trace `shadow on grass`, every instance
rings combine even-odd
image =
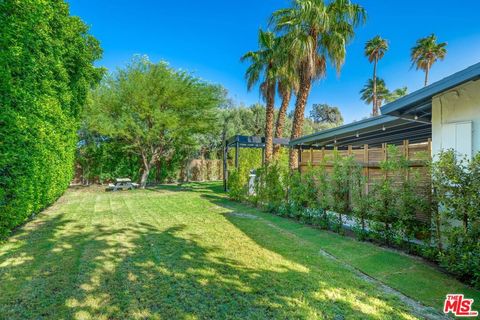
[[[188,192],[203,193],[201,194],[208,193],[223,193],[223,185],[217,181],[213,182],[192,182],[176,184],[168,184],[160,185],[149,187],[145,190],[151,191],[162,192],[168,191],[169,192]]]
[[[60,214],[39,222],[34,229],[20,231],[13,240],[13,244],[18,241],[19,245],[0,256],[0,316],[7,319],[52,319],[56,318],[91,319],[187,319],[191,318],[212,319],[241,318],[245,319],[314,318],[342,319],[351,317],[368,318],[373,316],[360,310],[356,304],[374,305],[377,310],[388,312],[390,306],[379,305],[377,297],[368,296],[358,287],[353,286],[350,279],[342,280],[341,273],[335,278],[327,274],[323,277],[310,278],[310,271],[305,267],[301,270],[283,265],[273,268],[268,265],[255,267],[241,260],[224,257],[219,246],[202,244],[197,235],[186,233],[186,226],[181,224],[165,229],[142,222],[128,224],[121,228],[100,224],[85,226],[77,221],[65,219]],[[263,248],[304,266],[312,263],[308,256],[293,252],[288,238],[274,240],[244,221],[224,215],[228,220]],[[225,199],[220,196],[206,194],[205,198],[219,205],[225,205]],[[355,296],[359,301],[342,300],[342,294]],[[397,311],[391,311],[391,318],[403,318]],[[193,185],[195,191],[206,187]],[[218,188],[214,184],[211,193]]]

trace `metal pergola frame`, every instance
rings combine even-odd
[[[314,134],[296,139],[290,142],[290,146],[297,149],[340,149],[349,146],[353,148],[360,148],[367,144],[371,146],[380,146],[384,143],[398,145],[402,144],[404,140],[408,140],[412,143],[426,142],[431,138],[432,132],[431,124],[425,121],[419,121],[409,120],[392,116],[382,115],[355,122],[328,130],[324,130]]]
[[[224,190],[227,191],[228,171],[228,162],[227,160],[229,148],[235,148],[235,168],[238,169],[239,165],[238,156],[239,158],[239,148],[262,148],[262,165],[265,161],[265,137],[251,136],[235,135],[225,141],[223,153],[223,176]],[[286,138],[273,138],[273,144],[288,147],[290,140]]]

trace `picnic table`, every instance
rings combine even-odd
[[[139,187],[140,186],[136,183],[134,183],[128,178],[118,178],[116,179],[115,180],[115,184],[109,184],[109,188],[108,186],[107,190],[115,191],[122,190],[132,190]]]

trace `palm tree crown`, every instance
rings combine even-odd
[[[241,57],[242,62],[249,60],[250,64],[245,74],[245,77],[247,81],[247,87],[249,91],[262,79],[261,87],[265,87],[268,82],[274,82],[276,76],[274,60],[275,62],[275,56],[276,38],[274,33],[268,31],[264,31],[260,29],[258,37],[259,47],[258,51],[252,51],[248,52]],[[265,92],[261,89],[262,96],[265,98]]]
[[[372,115],[375,116],[379,114],[379,103],[377,103],[377,67],[378,61],[384,57],[385,53],[388,49],[388,42],[384,39],[379,36],[377,36],[372,39],[368,41],[365,46],[365,54],[368,58],[369,62],[374,64],[373,73],[373,78],[372,85],[373,83],[372,101],[373,107],[372,111]]]
[[[379,109],[387,98],[389,94],[389,91],[387,87],[384,80],[380,78],[377,78],[376,83],[376,102],[375,109]],[[373,103],[374,99],[374,83],[373,79],[368,79],[367,83],[364,86],[360,92],[362,100],[367,104]],[[374,116],[379,114],[373,114]]]
[[[428,78],[429,72],[433,64],[438,60],[443,60],[445,57],[447,52],[446,48],[447,42],[437,43],[437,38],[435,34],[431,34],[430,36],[420,39],[416,43],[416,44],[411,50],[411,54],[412,68],[415,64],[417,70],[420,69],[425,71],[425,86],[428,85]]]
[[[325,76],[326,72],[327,61],[331,63],[339,73],[346,57],[346,45],[353,39],[355,28],[366,21],[366,12],[361,6],[354,4],[349,0],[333,0],[327,4],[324,0],[295,0],[292,7],[276,11],[272,16],[270,23],[274,26],[276,31],[283,35],[287,40],[288,45],[284,47],[294,58],[294,65],[298,76],[299,86],[296,99],[291,139],[301,137],[306,105],[313,81]],[[297,153],[291,148],[289,159],[291,169],[295,168],[297,164]]]
[[[366,12],[362,7],[347,0],[335,0],[327,4],[322,0],[294,0],[293,7],[276,11],[272,16],[271,22],[278,32],[284,32],[290,40],[290,51],[297,60],[297,64],[304,76],[314,80],[325,76],[326,63],[327,57],[338,72],[344,63],[346,54],[346,45],[354,38],[354,28],[366,21]]]
[[[388,44],[387,40],[384,39],[377,35],[377,36],[366,42],[365,47],[365,56],[367,56],[370,63],[377,61],[383,58],[385,54],[388,49]]]

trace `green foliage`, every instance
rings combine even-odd
[[[273,212],[278,211],[280,207],[285,200],[286,196],[286,190],[284,184],[285,173],[283,173],[281,167],[276,161],[266,166],[262,167],[256,171],[256,180],[255,189],[257,202],[260,202],[265,205],[268,211]]]
[[[405,239],[408,246],[410,244],[410,240],[414,239],[418,235],[422,235],[427,229],[427,224],[424,222],[419,220],[417,216],[422,213],[428,213],[431,209],[429,199],[423,194],[419,192],[418,183],[419,185],[419,179],[418,175],[411,175],[408,180],[404,181],[398,190],[397,208],[398,212],[398,219],[397,226],[399,234],[403,241]]]
[[[350,192],[353,188],[353,180],[352,182],[353,172],[357,166],[353,158],[354,157],[342,157],[339,153],[335,152],[333,156],[333,168],[332,172],[329,176],[329,182],[330,186],[329,191],[329,208],[338,214],[338,225],[342,227],[342,214],[350,212]]]
[[[172,69],[164,62],[154,64],[145,57],[135,57],[129,65],[115,74],[105,78],[101,86],[92,93],[92,98],[84,113],[87,127],[91,132],[122,143],[126,152],[138,155],[140,159],[142,173],[140,183],[144,188],[153,165],[160,159],[171,159],[172,155],[186,149],[195,147],[198,135],[210,132],[216,119],[216,112],[223,99],[223,91],[221,87],[209,84],[185,72]]]
[[[230,199],[239,201],[244,199],[246,195],[247,190],[247,186],[245,180],[246,179],[242,179],[242,176],[239,170],[235,169],[231,169],[233,170],[229,171],[227,188],[228,190],[228,195]]]
[[[230,149],[228,156],[231,160],[229,166],[233,168],[229,169],[228,180],[228,184],[229,194],[232,199],[241,200],[247,199],[248,195],[248,190],[249,176],[251,171],[262,167],[262,149],[257,149],[239,148],[238,161],[238,169],[234,168],[235,160],[235,149]]]
[[[388,146],[387,155],[388,153],[388,159],[384,160],[380,163],[381,172],[382,174],[380,179],[376,181],[371,189],[372,200],[371,204],[372,212],[372,219],[375,221],[372,227],[378,236],[388,245],[392,243],[396,236],[396,223],[398,222],[397,201],[399,197],[399,191],[395,184],[394,178],[396,171],[405,169],[405,159],[399,154],[397,146]]]
[[[344,120],[341,112],[338,107],[327,105],[329,104],[313,104],[312,109],[310,112],[310,117],[315,124],[323,124],[327,128],[331,126],[338,126],[343,124]]]
[[[97,41],[88,32],[88,28],[79,18],[70,16],[68,6],[63,0],[42,1],[38,0],[19,1],[8,0],[0,2],[0,134],[1,138],[0,149],[0,237],[7,235],[10,230],[22,222],[32,214],[38,212],[55,201],[65,190],[72,178],[74,161],[78,117],[89,90],[101,77],[102,70],[94,67],[92,63],[101,56],[101,50]]]
[[[480,188],[480,152],[470,160],[457,156],[452,149],[438,154],[438,160],[432,164],[432,181],[434,188],[435,203],[439,203],[439,211],[436,215],[437,220],[436,229],[438,242],[446,238],[448,243],[444,249],[440,242],[439,248],[444,250],[439,254],[439,261],[446,269],[455,274],[460,278],[468,281],[473,285],[480,289],[480,196],[478,192]]]
[[[371,195],[366,192],[366,188],[367,178],[363,175],[359,166],[355,166],[357,167],[352,171],[351,180],[351,199],[352,213],[357,223],[358,224],[354,227],[354,231],[357,237],[362,240],[366,239],[368,237],[367,222],[371,218],[372,202]]]
[[[455,275],[461,280],[479,289],[480,289],[480,225],[477,221],[467,233],[461,232],[460,230],[456,229],[449,231],[448,246],[445,250],[439,253],[439,261],[441,266],[442,266]]]

